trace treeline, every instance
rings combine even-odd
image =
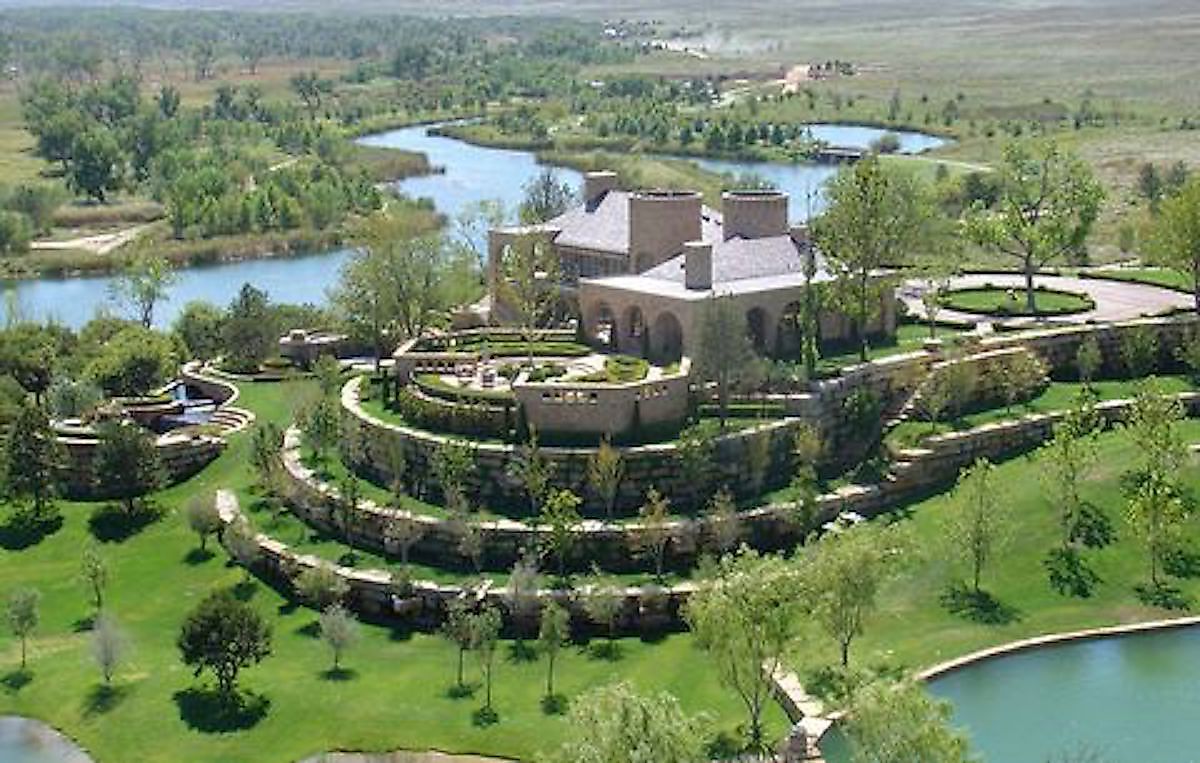
[[[561,19],[514,18],[450,19],[374,14],[253,13],[133,8],[85,9],[75,8],[10,9],[0,13],[0,59],[22,74],[62,76],[79,82],[96,80],[109,70],[166,72],[183,61],[197,80],[216,78],[223,63],[233,63],[253,75],[266,58],[328,58],[359,62],[392,61],[398,50],[411,51],[403,59],[425,62],[429,72],[457,70],[457,60],[516,46],[534,57],[588,64],[624,60],[633,53],[602,38],[600,25]]]
[[[204,238],[224,234],[287,230],[308,226],[323,230],[341,221],[348,214],[369,212],[380,207],[382,199],[365,172],[349,167],[344,138],[322,124],[311,122],[293,106],[268,106],[253,89],[218,88],[212,104],[198,110],[182,111],[178,90],[164,85],[151,100],[143,97],[138,79],[122,74],[106,82],[76,88],[57,80],[40,80],[27,89],[22,99],[26,121],[40,157],[60,165],[69,189],[101,203],[120,191],[140,192],[164,204],[176,238]],[[270,166],[282,154],[300,156]]]

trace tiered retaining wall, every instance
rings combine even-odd
[[[529,635],[537,630],[537,611],[517,611],[512,607],[504,589],[492,587],[485,578],[477,588],[438,584],[428,581],[394,581],[390,572],[375,569],[363,570],[334,565],[311,555],[298,554],[281,541],[259,534],[256,538],[259,551],[258,571],[290,588],[304,570],[328,566],[349,585],[348,604],[366,616],[400,618],[419,627],[433,629],[443,621],[450,601],[466,597],[481,605],[495,606],[503,613],[507,632]],[[626,635],[650,635],[683,628],[683,607],[696,585],[685,583],[670,587],[631,587],[620,589],[621,605],[614,622],[614,632]],[[568,591],[542,589],[537,592],[539,602],[556,601],[571,613],[572,628],[578,632],[599,631],[599,627],[588,619],[584,606],[588,591]],[[246,521],[232,492],[220,491],[216,500],[224,526]]]
[[[389,485],[394,475],[388,471],[389,455],[397,450],[405,455],[408,475],[422,475],[426,491],[434,496],[442,492],[432,465],[435,453],[453,440],[429,432],[385,422],[364,411],[359,402],[361,378],[352,380],[342,390],[343,423],[343,457],[356,469]],[[777,475],[778,480],[790,474],[791,450],[799,420],[782,420],[717,437],[712,479],[714,486],[724,485],[740,497],[761,494],[763,475]],[[688,495],[693,488],[677,466],[677,447],[671,443],[621,448],[624,472],[616,508],[625,515],[634,512],[643,502],[651,486],[668,495]],[[497,443],[472,443],[473,469],[468,479],[468,493],[480,502],[490,506],[522,505],[528,502],[522,485],[510,476],[509,465],[520,453],[519,446]],[[554,464],[552,487],[572,490],[584,499],[583,510],[592,516],[603,515],[602,501],[587,486],[587,468],[595,448],[541,447],[542,454]],[[750,467],[752,447],[765,447],[769,456],[767,466],[756,475]]]
[[[169,484],[181,482],[193,476],[219,456],[225,447],[225,442],[222,438],[205,435],[190,435],[166,434],[157,438],[155,445]],[[75,500],[100,500],[112,497],[100,493],[95,485],[93,463],[100,440],[94,437],[60,437],[59,441],[64,445],[68,456],[65,490],[68,496]]]

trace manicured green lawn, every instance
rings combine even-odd
[[[1193,287],[1191,280],[1187,275],[1179,271],[1163,268],[1123,268],[1119,269],[1094,270],[1083,273],[1084,277],[1105,280],[1126,281],[1163,287],[1188,293],[1192,293]]]
[[[945,611],[938,598],[950,583],[965,579],[969,572],[961,550],[950,546],[941,525],[954,504],[948,495],[935,496],[893,514],[911,534],[916,548],[908,567],[882,590],[879,612],[868,619],[865,635],[852,647],[852,664],[860,666],[886,665],[917,669],[985,647],[1039,634],[1181,615],[1146,606],[1139,601],[1132,586],[1148,580],[1148,557],[1123,520],[1125,504],[1118,480],[1124,470],[1136,467],[1140,455],[1124,434],[1111,431],[1100,438],[1098,465],[1086,477],[1082,496],[1103,510],[1112,521],[1118,539],[1113,545],[1088,554],[1102,580],[1090,599],[1061,597],[1049,587],[1041,561],[1057,540],[1055,514],[1041,478],[1043,455],[1016,458],[999,465],[995,478],[1002,502],[1012,512],[1011,540],[985,571],[982,586],[1014,611],[1015,620],[1003,625],[978,624]],[[833,641],[810,627],[793,659],[800,669],[836,661]],[[1180,476],[1191,491],[1200,489],[1200,461],[1194,454]],[[1176,581],[1184,593],[1200,603],[1200,580]],[[1188,420],[1182,428],[1189,442],[1200,442],[1200,421]],[[1193,548],[1200,536],[1195,518],[1183,536]]]
[[[965,415],[953,422],[906,421],[895,427],[886,439],[889,444],[898,447],[912,446],[928,436],[955,431],[963,431],[985,424],[1015,419],[1028,414],[1042,414],[1065,410],[1076,404],[1084,386],[1077,382],[1053,382],[1038,396],[1023,404],[1014,405],[1011,409],[1001,406]],[[1137,383],[1129,380],[1102,380],[1091,383],[1091,391],[1098,401],[1114,400],[1131,398],[1136,392]],[[1164,376],[1153,378],[1154,388],[1173,394],[1194,390],[1194,385],[1184,376]]]
[[[501,722],[482,729],[471,724],[479,699],[452,700],[445,691],[453,679],[454,650],[437,637],[379,626],[363,627],[363,641],[348,655],[351,680],[331,681],[323,676],[331,659],[322,644],[310,635],[315,616],[256,581],[250,601],[273,623],[274,653],[262,664],[244,672],[243,686],[270,699],[269,711],[253,728],[225,733],[201,732],[183,720],[175,695],[205,683],[179,662],[175,641],[182,618],[210,591],[236,585],[243,572],[227,565],[223,551],[204,561],[188,560],[196,544],[178,509],[189,496],[225,487],[249,496],[248,434],[238,436],[224,456],[191,481],[161,493],[158,500],[170,512],[163,520],[121,543],[105,544],[101,550],[109,565],[108,605],[135,644],[130,661],[118,674],[116,700],[98,704],[99,673],[90,662],[88,636],[77,624],[92,614],[78,574],[80,551],[88,540],[89,504],[64,504],[65,526],[33,548],[0,551],[0,593],[29,585],[43,592],[42,623],[30,645],[30,680],[23,684],[17,673],[19,645],[7,634],[0,645],[0,712],[41,718],[80,741],[101,763],[136,761],[291,762],[325,749],[442,749],[455,752],[483,752],[526,759],[563,739],[568,730],[559,718],[544,715],[539,704],[545,664],[511,662],[504,648],[496,670],[495,699]],[[560,660],[559,686],[568,697],[607,681],[628,680],[645,690],[666,690],[678,695],[689,711],[712,713],[720,727],[732,732],[743,716],[736,699],[722,688],[688,635],[677,635],[651,643],[622,639],[622,659],[612,662],[594,659],[584,649],[570,648]],[[308,382],[244,385],[240,404],[281,422]],[[780,710],[771,709],[771,733],[779,735],[786,726]]]
[[[868,359],[873,360],[915,351],[921,349],[925,341],[930,338],[929,326],[925,323],[905,323],[898,325],[895,339],[885,339],[873,340],[868,351]],[[857,347],[838,347],[822,351],[817,370],[818,376],[825,377],[837,374],[840,369],[860,363],[859,353]],[[939,325],[936,329],[936,338],[951,342],[963,332]]]
[[[979,288],[953,291],[946,295],[943,304],[944,308],[965,312],[989,315],[1023,316],[1032,314],[1027,310],[1026,296],[1021,289],[1012,290],[1000,288]],[[1034,291],[1035,315],[1063,315],[1082,312],[1095,308],[1094,302],[1085,296],[1068,292],[1044,289],[1038,289]]]

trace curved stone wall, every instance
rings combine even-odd
[[[439,496],[440,490],[432,464],[434,454],[452,440],[426,431],[385,422],[364,411],[358,400],[361,377],[350,381],[342,390],[343,426],[343,457],[356,469],[388,485],[394,476],[387,471],[388,456],[395,450],[404,454],[408,473],[423,475],[428,493]],[[716,439],[714,463],[716,486],[725,485],[738,496],[751,497],[779,484],[790,471],[791,446],[798,420],[783,420],[722,436]],[[691,487],[678,468],[674,443],[621,448],[625,475],[617,501],[617,510],[624,515],[635,513],[651,486],[668,495],[687,495]],[[520,484],[509,475],[509,463],[519,455],[519,446],[485,442],[471,444],[474,467],[468,481],[469,492],[478,502],[492,506],[517,506],[529,502]],[[596,448],[542,447],[541,452],[555,464],[552,487],[572,490],[584,499],[583,511],[589,516],[603,516],[602,502],[587,486],[588,462]],[[767,469],[756,476],[749,467],[752,448],[765,448],[768,455]],[[761,483],[761,474],[778,476],[776,482]]]
[[[528,635],[537,632],[537,612],[518,612],[510,605],[504,589],[492,587],[485,578],[477,588],[413,580],[396,583],[389,572],[375,569],[362,570],[335,565],[310,555],[298,554],[280,541],[259,533],[256,538],[259,551],[258,572],[289,588],[304,570],[327,565],[349,585],[348,605],[366,616],[398,618],[422,628],[434,629],[444,620],[448,604],[452,600],[470,596],[477,604],[495,606],[503,613],[507,632]],[[621,588],[621,608],[614,622],[616,634],[647,635],[684,628],[683,609],[688,598],[696,589],[695,584],[685,583],[670,587],[645,586]],[[571,612],[572,628],[578,631],[597,631],[597,626],[588,619],[584,606],[588,590],[541,589],[536,594],[540,602],[557,601]],[[217,500],[223,526],[246,521],[238,506],[236,497],[228,491],[219,491]]]

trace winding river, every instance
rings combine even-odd
[[[440,211],[452,217],[472,203],[497,198],[509,209],[516,209],[522,197],[522,186],[541,170],[535,158],[530,152],[479,147],[451,138],[429,135],[427,127],[415,126],[361,138],[365,144],[427,153],[432,164],[444,168],[444,173],[408,179],[397,185],[408,196],[430,198]],[[246,281],[266,290],[274,301],[322,304],[326,299],[326,288],[336,280],[340,268],[351,253],[344,248],[305,256],[243,261],[183,269],[169,301],[155,312],[159,325],[169,324],[188,301],[203,300],[227,305]],[[115,309],[108,296],[112,279],[108,275],[70,278],[45,278],[0,283],[5,299],[0,310],[13,310],[23,318],[38,320],[52,319],[72,327],[81,326],[101,310]],[[759,163],[716,160],[697,160],[704,167],[721,172],[759,175],[791,194],[793,218],[804,219],[809,209],[809,193],[816,193],[836,169],[828,165]],[[814,125],[815,136],[841,146],[865,147],[885,131],[858,126]],[[942,139],[918,133],[898,132],[901,152],[914,153],[941,145]],[[574,187],[580,183],[580,173],[562,168],[559,176]],[[820,199],[816,197],[811,209],[819,209]]]

